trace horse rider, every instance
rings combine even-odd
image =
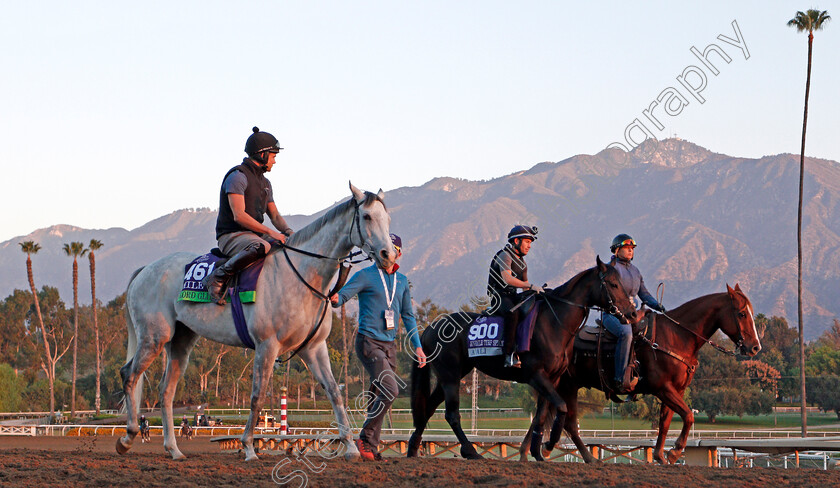
[[[377,450],[383,421],[399,391],[396,373],[396,330],[399,318],[402,318],[404,329],[414,351],[414,355],[421,368],[426,365],[426,357],[421,346],[412,304],[408,279],[404,274],[398,272],[399,266],[395,261],[389,268],[381,268],[375,264],[356,273],[331,299],[332,307],[339,307],[355,296],[359,297],[358,330],[355,340],[355,350],[370,378],[368,413],[356,443],[362,457],[368,460],[381,460],[381,455]],[[398,260],[401,256],[401,237],[391,233],[391,239],[396,251]]]
[[[642,275],[636,266],[632,264],[636,242],[629,234],[619,234],[613,239],[610,250],[613,254],[609,263],[619,272],[620,281],[628,296],[633,300],[637,297],[650,308],[665,313],[665,309],[646,288]],[[628,366],[632,340],[632,325],[628,323],[624,324],[614,315],[602,312],[601,322],[608,331],[617,337],[617,341],[615,350],[614,381],[613,389],[616,393],[623,394],[629,393],[632,389],[628,378],[625,382],[625,374]]]
[[[271,183],[265,176],[274,166],[277,153],[282,149],[274,136],[253,126],[253,132],[246,141],[245,150],[247,157],[238,165],[230,169],[225,175],[220,192],[219,212],[216,224],[216,237],[219,247],[230,259],[202,280],[212,300],[221,305],[225,304],[224,296],[227,283],[237,273],[265,256],[270,248],[269,238],[283,243],[293,232],[278,211],[274,201]],[[276,230],[264,225],[264,213],[268,216]]]
[[[536,226],[516,225],[508,233],[506,245],[494,255],[489,268],[488,291],[491,301],[488,312],[492,314],[498,313],[502,315],[504,322],[504,339],[503,352],[505,359],[505,367],[520,367],[521,363],[515,350],[516,330],[520,315],[518,310],[510,311],[521,299],[517,294],[517,289],[530,290],[539,293],[543,293],[543,287],[528,282],[527,265],[524,258],[530,250],[532,244],[537,238],[538,230]]]
[[[149,427],[149,423],[144,414],[140,416],[139,424],[141,432],[141,433],[145,433],[148,429]]]
[[[184,415],[180,426],[182,430],[182,435],[187,435],[191,434],[192,429],[189,422],[188,417]]]

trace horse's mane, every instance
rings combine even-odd
[[[295,247],[299,244],[304,243],[314,236],[323,227],[340,215],[352,208],[355,204],[355,200],[352,197],[347,200],[338,204],[326,211],[323,215],[290,236],[287,241],[289,245]],[[387,209],[383,200],[379,198],[376,194],[366,191],[364,200],[360,205],[365,207],[376,201],[378,201]]]
[[[583,277],[587,273],[593,270],[595,268],[589,268],[582,271],[557,288],[553,289],[552,294],[559,296],[563,296],[567,294],[576,287],[578,283]]]
[[[713,293],[694,298],[676,307],[669,312],[669,314],[678,314],[687,310],[695,308],[698,302],[703,301],[709,300],[713,297],[719,297],[726,294],[725,292],[716,292],[718,293]],[[746,297],[742,293],[742,296]]]

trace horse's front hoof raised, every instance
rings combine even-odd
[[[116,450],[118,454],[122,455],[126,454],[129,450],[131,446],[130,444],[126,446],[123,442],[122,438],[118,438],[116,442]]]

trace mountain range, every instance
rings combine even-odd
[[[664,304],[670,309],[697,296],[725,290],[725,285],[739,283],[751,299],[756,313],[784,316],[793,326],[796,319],[796,232],[799,155],[781,154],[754,159],[721,155],[681,139],[647,140],[630,152],[610,148],[595,155],[579,155],[557,162],[542,162],[528,169],[482,182],[441,176],[418,187],[404,187],[387,192],[385,200],[392,217],[392,231],[403,237],[402,271],[409,276],[415,301],[429,299],[450,309],[484,294],[490,258],[504,245],[506,233],[516,222],[539,226],[539,236],[527,258],[531,282],[556,286],[595,263],[596,254],[606,260],[613,236],[626,232],[637,240],[635,264],[639,267],[651,292],[664,282]],[[97,252],[97,297],[107,301],[122,293],[133,270],[173,251],[205,252],[213,246],[216,211],[209,209],[178,210],[130,231],[120,228],[91,230],[60,224],[0,243],[0,297],[28,287],[24,257],[17,243],[34,239],[43,249],[32,258],[37,286],[56,286],[67,304],[72,301],[71,260],[62,250],[63,243],[98,239],[106,245]],[[803,286],[806,339],[815,339],[840,313],[840,163],[806,157],[803,241]],[[80,259],[80,302],[90,303],[87,258]],[[321,213],[310,216],[287,216],[290,226],[298,229]]]

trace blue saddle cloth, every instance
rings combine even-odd
[[[255,345],[248,332],[242,303],[251,303],[255,301],[255,294],[256,284],[263,267],[264,260],[260,260],[244,270],[231,280],[226,293],[230,300],[235,327],[238,335],[243,344],[251,349],[255,349]],[[201,280],[213,271],[217,265],[221,265],[227,258],[213,252],[198,257],[185,266],[185,273],[182,289],[177,300],[194,302],[207,303],[212,301],[206,288]]]
[[[501,355],[503,351],[504,339],[503,329],[505,320],[500,316],[480,316],[471,324],[468,336],[468,356],[472,357]],[[530,350],[530,345],[536,320],[539,310],[539,302],[537,302],[518,325],[516,335],[516,352],[526,352]]]

